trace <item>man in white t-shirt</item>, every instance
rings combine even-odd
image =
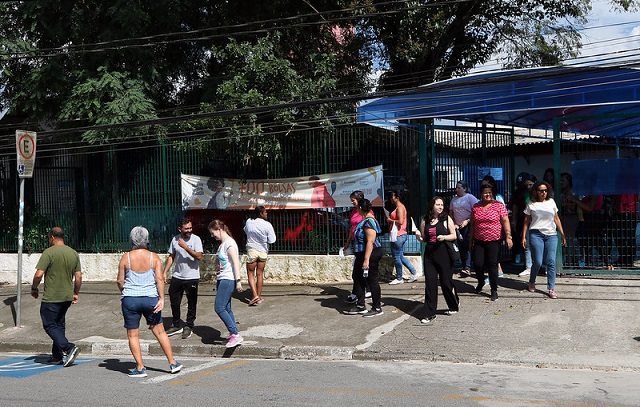
[[[169,287],[169,295],[173,321],[172,326],[166,331],[169,337],[182,332],[182,339],[186,339],[191,336],[196,316],[198,293],[198,284],[200,279],[199,264],[203,254],[202,240],[196,235],[192,233],[193,229],[191,219],[184,218],[179,221],[178,229],[180,233],[172,238],[168,251],[169,255],[164,268],[164,276],[166,282],[169,269],[175,264]],[[180,309],[182,298],[186,294],[187,299],[187,309],[186,322],[181,320]]]

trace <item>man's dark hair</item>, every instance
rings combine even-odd
[[[181,227],[187,224],[192,222],[193,221],[189,218],[185,218],[187,217],[180,219],[178,223],[178,227]]]

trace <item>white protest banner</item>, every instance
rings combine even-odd
[[[382,166],[331,174],[320,174],[307,177],[276,179],[246,180],[242,182],[238,179],[209,177],[181,174],[183,210],[200,209],[252,209],[260,205],[270,209],[298,209],[348,207],[352,206],[349,196],[354,190],[361,190],[374,206],[383,206],[383,180]]]

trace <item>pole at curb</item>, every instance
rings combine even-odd
[[[16,326],[21,328],[22,270],[23,237],[24,217],[24,188],[25,178],[32,178],[35,164],[37,134],[34,132],[20,130],[16,130],[17,169],[20,180],[19,215],[18,236],[18,257],[16,311]]]
[[[22,263],[23,245],[23,237],[24,215],[24,178],[20,178],[20,190],[19,213],[18,238],[18,259],[17,282],[17,293],[16,316],[16,326],[21,328],[21,313],[22,271],[23,261]]]

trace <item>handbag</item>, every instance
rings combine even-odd
[[[445,239],[444,243],[447,249],[449,256],[450,260],[454,263],[458,261],[460,261],[460,254],[458,245],[457,245],[456,241],[446,241]],[[448,225],[446,221],[445,220],[445,225],[448,230]]]

